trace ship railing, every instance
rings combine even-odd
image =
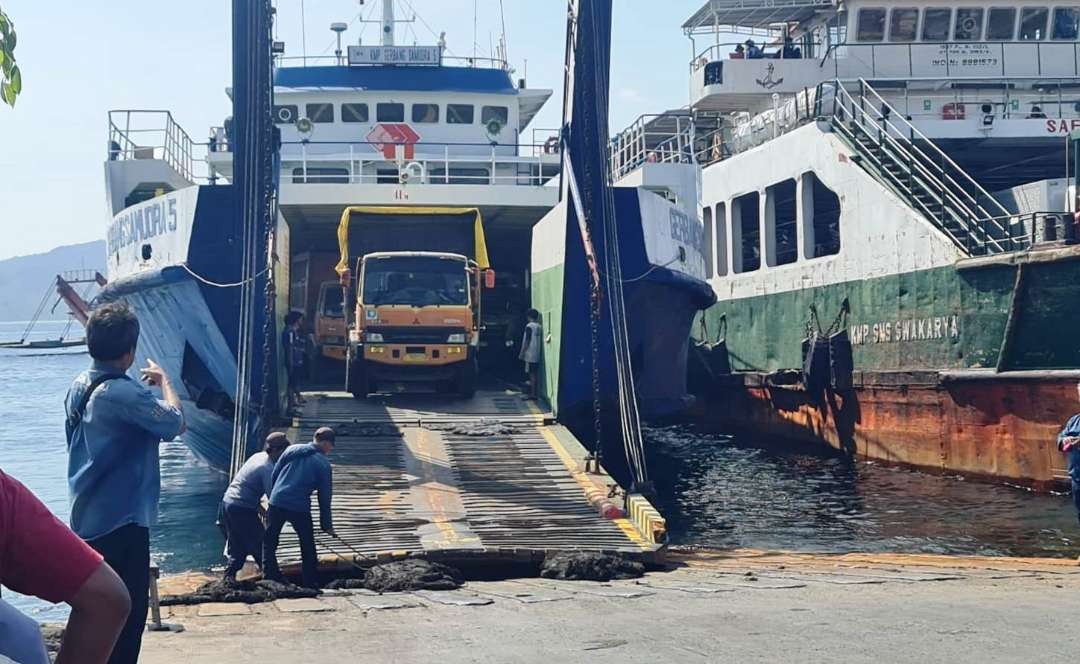
[[[390,63],[380,64],[349,65],[347,57],[343,54],[342,56],[332,55],[306,56],[275,56],[275,65],[279,67],[340,66],[360,66],[364,67],[379,66],[402,66]],[[511,71],[509,64],[501,58],[446,55],[445,52],[441,57],[441,65],[485,69],[497,69],[505,71]]]
[[[1053,126],[1038,125],[1029,129],[1037,135],[1062,134],[1080,128],[1080,92],[1070,92],[1077,82],[1070,79],[1041,79],[1039,89],[1018,89],[1019,79],[969,79],[973,85],[982,83],[986,86],[954,88],[950,90],[912,90],[907,86],[892,87],[892,80],[874,82],[887,85],[888,100],[896,115],[916,124],[927,121],[950,120],[962,121],[966,118],[992,116],[994,120],[1044,120]],[[698,163],[708,165],[755,147],[817,119],[819,106],[832,107],[833,85],[831,81],[779,97],[773,108],[755,114],[745,113],[728,115],[722,128],[698,136],[695,153]],[[818,101],[818,94],[824,95],[822,101]]]
[[[109,126],[107,148],[107,159],[111,161],[146,159],[154,159],[163,161],[190,183],[196,181],[195,162],[196,145],[187,133],[174,119],[169,111],[159,110],[125,110],[112,110],[108,114]]]
[[[1004,234],[999,238],[986,238],[972,244],[972,255],[985,255],[997,253],[1002,250],[1011,251],[1026,249],[1040,244],[1060,242],[1075,242],[1077,238],[1076,227],[1072,213],[1065,211],[1027,211],[987,219],[1004,230]]]
[[[695,158],[699,164],[708,165],[746,151],[819,119],[820,109],[819,95],[823,94],[830,99],[833,91],[828,87],[819,86],[806,88],[795,95],[776,99],[773,108],[757,114],[744,113],[736,116],[734,120],[718,129],[698,135],[695,144]]]
[[[647,163],[694,163],[694,122],[691,115],[678,113],[640,115],[628,128],[613,136],[609,148],[612,176],[616,181]]]
[[[1011,216],[982,186],[923,133],[894,109],[866,80],[859,80],[856,92],[851,92],[840,80],[820,87],[833,87],[831,117],[833,128],[847,137],[887,183],[902,193],[909,202],[968,252],[981,251],[994,254],[1011,249],[1010,232],[999,220]],[[825,95],[818,93],[819,102]]]
[[[557,153],[545,152],[546,145],[532,145],[420,142],[412,144],[411,157],[404,145],[393,145],[393,159],[383,153],[383,145],[370,142],[292,141],[281,143],[282,180],[298,184],[321,183],[350,184],[386,184],[403,183],[505,185],[535,187],[544,185],[557,173],[559,166]]]
[[[933,79],[1080,77],[1080,42],[1072,41],[1031,41],[924,42],[847,43],[831,44],[794,42],[801,52],[797,61],[814,61],[823,79],[897,79],[912,80]],[[689,66],[692,75],[703,77],[697,82],[705,86],[723,84],[725,65],[739,66],[747,58],[731,58],[738,43],[710,44],[691,59]],[[781,60],[790,63],[793,59],[783,57],[782,48],[774,43],[766,46],[765,60]],[[779,66],[776,76],[786,76],[785,68],[797,65]],[[814,65],[801,65],[813,71]],[[798,69],[805,76],[809,70]]]

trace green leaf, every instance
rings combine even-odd
[[[5,53],[3,49],[0,49],[0,66],[4,66],[3,65],[6,60],[6,57]]]
[[[9,76],[11,89],[14,95],[20,94],[22,90],[21,71],[16,65]]]
[[[0,101],[2,101],[10,106],[14,107],[14,95],[11,93],[9,83],[0,84]]]
[[[9,48],[9,52],[13,51],[16,46],[17,40],[17,36],[15,30],[11,28],[7,38]]]

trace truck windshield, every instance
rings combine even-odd
[[[465,264],[460,260],[421,256],[401,256],[371,259],[365,261],[362,292],[363,302],[369,305],[384,305],[388,304],[417,306],[450,305],[468,305],[468,285]]]
[[[343,306],[343,292],[341,286],[336,284],[323,285],[323,295],[322,314],[327,317],[334,318],[340,318],[344,317]]]

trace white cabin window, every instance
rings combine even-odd
[[[857,19],[856,39],[860,42],[879,42],[883,40],[885,32],[886,10],[882,8],[866,8],[858,10]]]
[[[504,106],[483,106],[481,113],[481,124],[485,125],[494,120],[504,126],[508,123],[508,108]]]
[[[947,40],[949,36],[952,13],[952,8],[927,8],[924,12],[922,31],[922,41],[931,42],[942,42]]]
[[[275,124],[293,124],[298,118],[298,105],[274,105],[272,111]]]
[[[334,123],[334,118],[333,105],[329,103],[311,103],[306,105],[305,110],[306,117],[313,123]]]
[[[415,123],[437,123],[439,120],[439,106],[436,104],[413,104],[411,112],[412,121]]]
[[[376,117],[378,122],[404,122],[404,105],[401,103],[380,103],[376,105]]]
[[[716,272],[717,276],[726,276],[728,272],[728,235],[727,231],[728,225],[726,203],[719,203],[715,205],[715,238]]]
[[[1049,14],[1049,10],[1045,7],[1024,7],[1021,12],[1019,34],[1019,39],[1025,41],[1036,41],[1043,40],[1046,35],[1046,30]]]
[[[796,218],[797,196],[797,188],[795,180],[789,179],[771,186],[767,190],[766,247],[766,261],[769,266],[779,266],[795,262],[798,256]]]
[[[954,41],[982,41],[984,9],[979,7],[969,7],[956,9],[956,21],[954,29]]]
[[[466,124],[471,125],[474,121],[474,106],[470,104],[447,104],[447,124]]]
[[[1056,7],[1053,12],[1052,35],[1052,39],[1059,40],[1068,40],[1072,41],[1076,40],[1080,34],[1080,8],[1074,7]]]
[[[1014,40],[1016,19],[1017,12],[1015,8],[991,8],[989,11],[987,25],[987,39],[993,41],[1010,41]]]
[[[713,278],[714,273],[713,250],[712,252],[713,240],[713,215],[711,207],[706,206],[702,210],[704,237],[703,255],[705,264],[705,279]]]
[[[348,103],[342,104],[341,111],[342,123],[367,123],[369,120],[369,114],[368,105],[364,103]]]
[[[894,42],[912,42],[916,41],[919,15],[919,10],[915,8],[897,8],[892,10],[890,16],[889,41]]]
[[[751,272],[759,269],[761,264],[760,223],[760,197],[758,192],[753,192],[739,197],[735,201],[736,207],[733,211],[732,228],[732,242],[736,251],[734,255],[735,259],[734,272],[739,273]]]
[[[838,254],[841,246],[840,229],[841,207],[839,197],[821,182],[814,173],[805,173],[802,177],[802,204],[804,212],[803,226],[803,255],[808,259]]]

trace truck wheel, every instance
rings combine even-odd
[[[365,399],[368,395],[370,391],[370,387],[364,360],[353,358],[347,362],[347,374],[346,378],[348,390],[355,399]]]
[[[476,359],[469,359],[463,365],[458,376],[457,393],[463,398],[470,399],[475,395],[478,370]]]

